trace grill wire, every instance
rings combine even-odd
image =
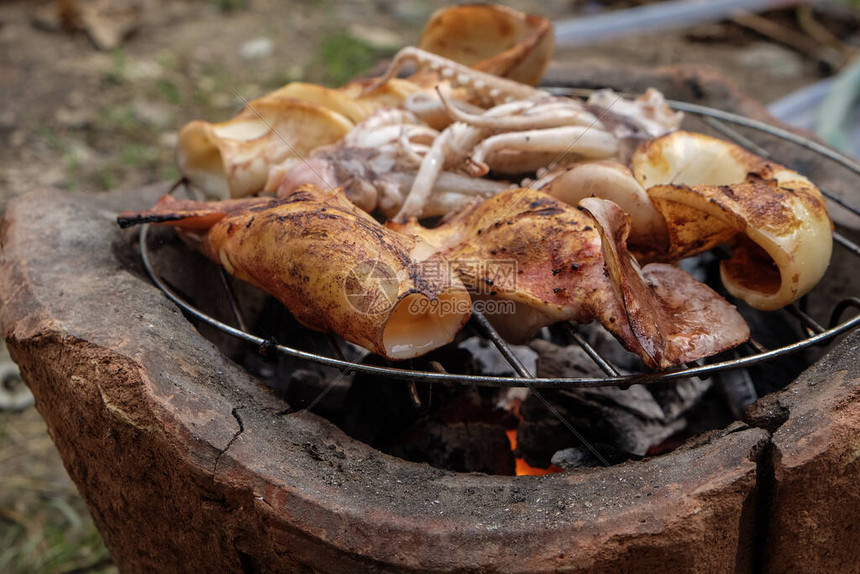
[[[262,352],[274,351],[284,355],[339,369],[342,373],[357,372],[415,382],[431,382],[498,387],[524,387],[564,389],[614,386],[625,388],[633,384],[647,384],[692,377],[706,378],[714,373],[751,366],[780,358],[817,345],[827,344],[835,338],[860,326],[860,313],[842,322],[842,317],[848,309],[860,310],[860,297],[847,297],[834,306],[826,328],[805,313],[805,298],[787,307],[787,312],[797,320],[807,337],[775,349],[767,349],[752,339],[741,347],[752,354],[732,359],[706,364],[695,364],[656,373],[643,372],[622,375],[611,362],[599,354],[570,322],[562,324],[572,341],[581,347],[604,373],[605,377],[538,378],[526,368],[509,346],[481,313],[474,309],[470,325],[486,340],[496,347],[516,376],[495,376],[451,373],[436,362],[434,371],[426,371],[369,365],[345,360],[335,340],[332,357],[300,350],[249,333],[235,304],[235,297],[228,282],[224,282],[240,328],[224,323],[201,311],[184,300],[163,281],[152,265],[147,246],[149,223],[140,229],[139,246],[144,268],[156,286],[188,315],[230,335],[259,347]],[[770,153],[726,123],[734,124],[762,132],[804,148],[849,170],[860,180],[860,163],[816,142],[769,124],[724,111],[691,103],[667,100],[671,108],[698,116],[709,126],[727,138],[767,159]],[[860,259],[860,246],[838,232],[833,232],[834,243]],[[826,198],[860,218],[860,209],[847,203],[836,194],[820,189]],[[556,95],[587,97],[595,90],[570,88],[546,88]]]

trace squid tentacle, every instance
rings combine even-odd
[[[367,88],[364,93],[369,93],[397,75],[407,63],[415,64],[419,69],[438,72],[441,79],[449,81],[452,86],[466,88],[483,102],[494,104],[517,99],[526,99],[545,92],[524,84],[482,72],[429,52],[413,47],[405,47],[397,53],[385,74]]]

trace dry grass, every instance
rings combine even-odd
[[[66,474],[43,421],[35,409],[31,408],[21,413],[0,413],[0,573],[99,573],[116,572],[109,555],[74,485]]]

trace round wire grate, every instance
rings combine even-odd
[[[516,376],[498,376],[450,373],[442,369],[430,371],[368,365],[359,362],[367,353],[355,362],[305,351],[258,336],[220,321],[192,306],[168,286],[153,267],[147,246],[149,224],[141,227],[139,244],[143,265],[155,285],[187,314],[224,332],[268,351],[272,350],[287,356],[339,369],[344,372],[352,371],[415,382],[433,382],[502,387],[565,388],[611,386],[625,387],[634,384],[651,383],[696,376],[705,377],[718,372],[746,367],[773,360],[817,345],[824,344],[860,326],[860,313],[842,322],[841,317],[849,308],[860,309],[860,297],[847,297],[834,306],[828,328],[821,327],[796,306],[791,306],[788,311],[797,317],[808,336],[791,344],[768,350],[756,344],[750,346],[755,351],[747,356],[706,364],[689,366],[660,372],[620,374],[609,361],[602,357],[575,331],[571,330],[571,336],[597,364],[606,375],[602,377],[558,378],[535,378],[519,360],[511,348],[493,328],[484,316],[477,312],[473,313],[472,326],[495,346],[511,367]],[[695,104],[669,100],[669,105],[674,109],[699,116],[711,127],[726,137],[768,159],[768,151],[731,127],[726,122],[761,132],[804,148],[851,171],[860,183],[860,163],[818,143],[783,129],[735,114]],[[860,247],[836,231],[833,242],[859,258]],[[547,88],[555,95],[586,97],[595,90],[568,88]],[[860,209],[849,204],[836,195],[821,189],[826,198],[860,217]]]

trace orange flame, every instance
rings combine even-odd
[[[530,465],[522,458],[516,457],[515,462],[516,466],[515,471],[517,476],[540,476],[562,472],[562,469],[554,465],[551,465],[547,468],[534,467]],[[517,439],[517,429],[512,429],[507,431],[506,431],[511,447],[512,452],[516,449]]]

